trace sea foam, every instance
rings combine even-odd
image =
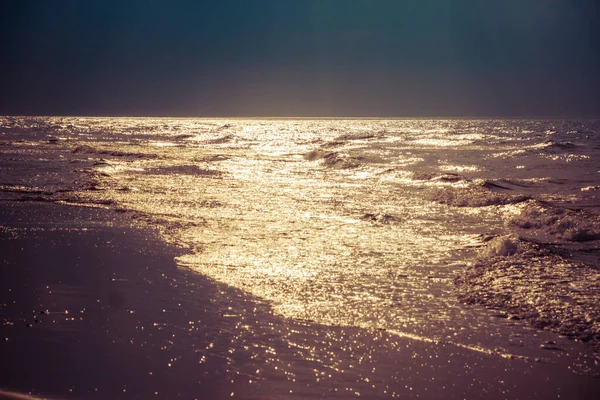
[[[505,237],[499,237],[492,240],[479,254],[479,258],[475,263],[464,270],[455,280],[459,299],[469,304],[481,304],[493,309],[501,310],[513,319],[523,319],[539,328],[553,331],[573,338],[600,343],[600,310],[597,306],[597,295],[600,291],[600,273],[597,269],[559,254],[553,246]]]
[[[504,257],[512,255],[517,253],[519,249],[518,240],[514,236],[508,235],[495,237],[487,242],[486,246],[479,252],[479,256],[483,258],[496,257]]]
[[[520,228],[533,231],[538,230],[546,234],[552,235],[564,240],[576,242],[580,242],[596,240],[600,240],[600,219],[597,215],[581,210],[573,210],[560,207],[547,205],[537,202],[531,202],[522,209],[519,215],[513,217],[510,221],[512,224]]]

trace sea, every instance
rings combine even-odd
[[[539,360],[539,352],[553,360],[569,356],[574,369],[583,374],[597,367],[600,326],[600,119],[360,119],[29,117],[0,117],[0,202],[46,202],[111,210],[159,230],[162,240],[181,249],[175,261],[180,268],[239,291],[264,304],[279,318],[311,324],[378,331],[427,343],[442,343],[471,351],[507,358]],[[242,324],[238,329],[257,329]]]

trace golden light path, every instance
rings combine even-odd
[[[478,243],[475,234],[448,230],[447,226],[453,219],[474,220],[466,212],[456,213],[417,197],[409,186],[398,187],[396,172],[383,173],[377,168],[366,167],[344,170],[323,168],[319,162],[309,162],[303,157],[315,144],[328,139],[319,137],[323,132],[311,133],[310,122],[293,123],[279,122],[266,126],[244,123],[236,129],[236,142],[243,136],[244,144],[235,145],[222,133],[223,146],[212,135],[188,137],[184,148],[152,142],[133,147],[129,144],[128,151],[160,155],[123,164],[112,162],[98,169],[105,174],[103,181],[112,190],[110,195],[125,209],[139,211],[165,223],[164,235],[168,241],[191,248],[191,252],[178,258],[177,262],[216,280],[242,289],[272,302],[275,311],[287,317],[327,324],[382,328],[399,327],[421,333],[427,320],[428,330],[442,332],[458,309],[447,308],[451,299],[449,281],[463,260],[449,258],[450,253]],[[371,149],[366,157],[384,160],[389,149]],[[410,156],[394,158],[394,164],[405,166],[422,160]],[[272,135],[263,147],[253,143],[253,136]],[[347,128],[331,121],[334,136]],[[122,143],[115,143],[114,150],[122,149]],[[189,141],[199,144],[190,149]]]

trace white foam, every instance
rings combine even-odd
[[[509,256],[515,254],[519,251],[518,239],[509,235],[504,236],[500,236],[496,237],[489,241],[485,247],[479,252],[479,256],[483,258],[496,257],[504,257]]]
[[[512,224],[524,229],[538,231],[569,241],[580,242],[595,240],[600,239],[600,216],[584,211],[567,209],[559,207],[545,206],[535,202],[532,202],[522,209],[520,214],[510,220]]]

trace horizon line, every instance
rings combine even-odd
[[[516,116],[506,115],[502,116],[498,115],[482,116],[400,116],[262,116],[258,115],[254,116],[233,115],[227,116],[211,116],[189,115],[184,116],[164,115],[95,115],[88,114],[80,115],[71,115],[65,114],[61,115],[41,114],[35,115],[17,114],[11,115],[0,115],[0,117],[11,117],[34,118],[46,117],[65,118],[126,118],[189,119],[282,119],[280,120],[291,119],[337,120],[399,120],[422,119],[462,119],[467,120],[490,119],[600,119],[600,115],[534,115]]]

